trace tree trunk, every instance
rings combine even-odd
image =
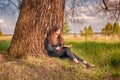
[[[8,51],[10,55],[15,56],[13,57],[18,57],[24,55],[28,55],[37,56],[46,55],[46,52],[44,48],[45,44],[44,46],[47,31],[53,27],[53,26],[58,25],[63,26],[64,16],[64,8],[65,0],[23,0],[22,4],[20,8],[20,12],[18,20],[16,26],[15,30],[10,47]]]

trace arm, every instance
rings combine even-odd
[[[61,50],[62,48],[62,46],[53,47],[49,42],[47,46],[48,46],[48,51],[49,51],[53,52],[57,50]]]
[[[49,39],[47,39],[46,44],[46,49],[51,52],[54,52],[56,49],[56,47],[53,47]]]
[[[56,49],[56,47],[53,47],[49,42],[47,46],[48,51],[54,52]]]

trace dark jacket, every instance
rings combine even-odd
[[[60,43],[60,40],[58,36],[57,39],[57,44],[56,45],[52,45],[48,37],[51,35],[47,35],[46,40],[45,47],[47,52],[49,56],[54,56],[55,57],[56,56],[57,57],[56,53],[58,52],[56,49],[56,47],[61,46],[63,45]]]

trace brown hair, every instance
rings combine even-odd
[[[57,40],[55,36],[56,33],[55,32],[60,29],[61,30],[63,30],[58,26],[53,27],[50,31],[50,34],[49,39],[52,45],[56,45],[57,44]],[[59,36],[57,37],[60,39],[60,43],[62,46],[64,42],[62,32],[60,32]]]

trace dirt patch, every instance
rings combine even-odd
[[[67,59],[63,60],[65,59],[60,60],[62,59],[53,58],[43,57],[37,57],[27,56],[26,58],[16,59],[9,59],[11,58],[4,60],[6,61],[1,64],[0,65],[0,80],[77,80],[75,79],[80,80],[92,80],[92,78],[90,76],[93,70],[94,69],[86,69],[81,66],[82,65],[77,65],[72,62],[71,60]],[[114,80],[114,78],[110,78],[110,80]],[[106,78],[106,80],[109,80],[109,78]],[[9,57],[8,55],[7,57]]]
[[[7,79],[12,80],[54,80],[58,79],[56,80],[61,80],[66,72],[65,71],[59,62],[55,61],[54,59],[46,58],[41,58],[29,57],[26,59],[19,59],[8,61],[5,62],[0,65],[0,79],[9,80]]]

